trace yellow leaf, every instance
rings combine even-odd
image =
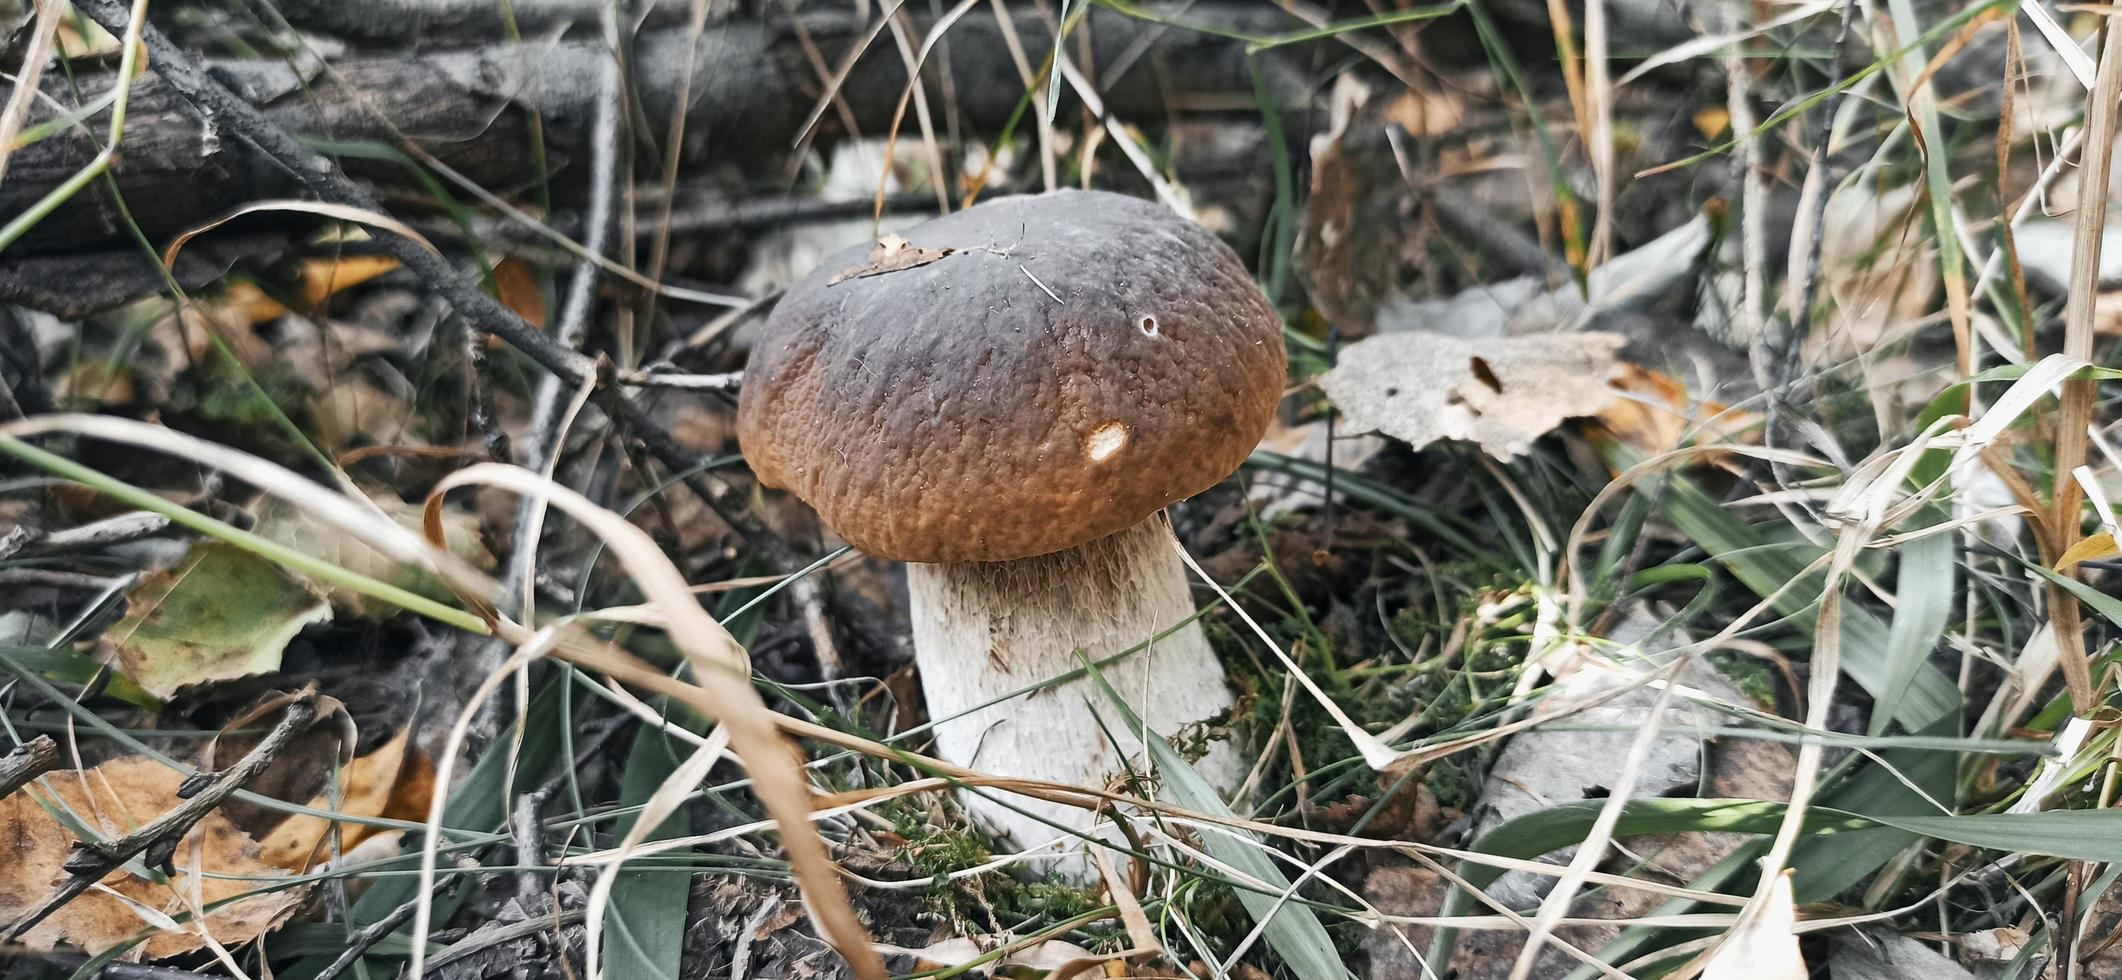
[[[301,267],[301,299],[307,308],[316,309],[332,296],[339,292],[399,268],[399,262],[395,259],[383,256],[350,255],[331,259],[321,259],[304,262]]]
[[[548,313],[543,292],[535,271],[529,263],[521,259],[511,256],[494,265],[494,284],[497,298],[533,326],[542,328],[546,325]]]
[[[2059,573],[2067,572],[2084,562],[2102,560],[2122,555],[2122,548],[2118,548],[2115,538],[2108,532],[2102,531],[2082,539],[2070,547],[2058,561],[2053,569]]]
[[[1698,111],[1693,118],[1693,123],[1705,139],[1714,139],[1729,128],[1729,111],[1722,107],[1711,107]]]

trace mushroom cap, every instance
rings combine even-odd
[[[1104,192],[1059,191],[992,200],[832,257],[786,292],[749,359],[738,405],[739,443],[760,480],[804,498],[847,542],[882,558],[915,562],[1002,561],[1061,551],[1122,530],[1230,475],[1258,443],[1280,399],[1287,369],[1279,318],[1234,253],[1214,235],[1155,203]]]

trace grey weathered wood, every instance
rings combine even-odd
[[[565,185],[571,159],[584,158],[596,63],[606,55],[596,41],[565,39],[348,58],[304,76],[285,62],[221,61],[210,64],[216,77],[257,105],[278,125],[312,140],[390,145],[403,135],[474,180],[499,191],[521,188],[531,179],[527,150],[530,113],[542,116],[551,158]],[[821,90],[786,18],[725,22],[708,28],[694,52],[682,27],[644,31],[635,42],[631,79],[646,119],[662,120],[679,97],[685,59],[697,59],[687,130],[686,164],[733,164],[756,173],[782,173],[792,143]],[[299,194],[300,180],[242,145],[150,73],[135,84],[116,185],[143,231],[157,244],[242,202]],[[1254,87],[1242,42],[1168,28],[1107,87],[1105,102],[1121,120],[1159,123],[1173,95],[1251,99]],[[949,66],[953,92],[946,100],[937,71],[924,72],[933,107],[956,109],[964,132],[991,139],[1015,108],[1024,89],[992,16],[982,9],[955,23],[929,64]],[[19,213],[93,157],[108,121],[99,116],[73,132],[36,143],[15,154],[0,194],[0,216]],[[16,255],[107,246],[130,238],[101,181],[42,222],[9,252]],[[877,38],[841,91],[862,132],[882,134],[889,126],[907,75],[889,36]],[[1290,27],[1286,15],[1266,4],[1201,4],[1188,15],[1224,30],[1266,34]],[[1086,23],[1099,72],[1119,62],[1146,26],[1100,9]],[[803,25],[830,64],[860,40],[868,25],[858,17],[805,13]],[[350,176],[421,197],[403,164],[341,156]],[[1274,92],[1296,93],[1294,47],[1260,62]],[[1052,49],[1050,32],[1025,10],[1014,21],[1030,56]],[[109,89],[111,75],[84,74],[80,89],[89,100]],[[819,124],[822,139],[839,135],[839,114],[828,111]],[[919,138],[910,111],[901,132]],[[47,118],[56,110],[46,101],[32,118]]]

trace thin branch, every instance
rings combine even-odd
[[[4,798],[55,767],[58,759],[57,744],[48,736],[39,736],[18,747],[0,760],[0,798]]]
[[[0,559],[16,557],[42,557],[93,551],[154,536],[167,530],[171,523],[166,517],[146,512],[132,512],[83,525],[42,534],[27,533],[19,542],[0,539]]]
[[[735,392],[741,387],[742,372],[730,372],[714,374],[696,374],[660,371],[651,369],[617,371],[616,383],[624,386],[699,391],[714,391]]]

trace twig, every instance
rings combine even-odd
[[[110,588],[118,579],[75,572],[30,567],[0,569],[0,586],[100,591]]]
[[[549,930],[580,924],[584,919],[583,910],[574,909],[547,916],[538,916],[504,926],[482,929],[443,949],[427,965],[437,968],[500,944],[530,937]]]
[[[402,926],[411,919],[419,904],[419,899],[415,898],[400,904],[380,919],[363,928],[348,938],[346,948],[316,976],[313,980],[334,980],[378,942]]]
[[[613,55],[599,61],[597,107],[592,129],[591,198],[587,213],[583,246],[588,256],[573,271],[554,334],[555,343],[572,353],[578,352],[585,339],[599,275],[598,261],[606,255],[612,225],[622,96],[617,48],[619,15],[616,3],[607,3],[601,18],[604,38]],[[580,380],[566,382],[550,373],[538,381],[522,464],[533,471],[546,472],[559,453],[560,420],[567,395],[580,389]],[[537,522],[531,512],[543,503],[533,497],[519,502],[517,519],[503,563],[503,595],[518,594],[535,565]],[[502,645],[479,644],[491,662],[470,672],[476,678],[498,667],[506,654]]]
[[[165,966],[107,961],[91,972],[81,972],[93,958],[84,955],[52,952],[28,952],[18,948],[7,951],[7,955],[19,956],[27,960],[40,961],[64,968],[71,976],[85,980],[210,980],[207,974]]]
[[[654,370],[653,366],[648,369],[624,370],[617,372],[616,382],[621,385],[633,387],[665,388],[682,390],[734,392],[741,386],[742,372],[731,372],[704,375]]]
[[[0,760],[0,799],[10,795],[32,780],[50,771],[56,766],[58,758],[57,745],[51,737],[41,735],[18,747]]]
[[[312,686],[290,697],[275,728],[239,762],[216,777],[200,771],[187,779],[178,791],[181,797],[198,782],[211,780],[187,797],[184,803],[131,834],[106,841],[78,843],[63,867],[69,877],[35,910],[12,924],[0,941],[15,941],[41,921],[138,855],[151,867],[167,868],[183,838],[210,812],[269,765],[295,736],[306,730],[317,716],[316,692]]]
[[[470,420],[472,427],[480,433],[483,447],[491,461],[502,462],[512,458],[510,437],[500,424],[494,405],[492,384],[488,376],[486,347],[490,334],[472,328],[462,317],[453,318],[462,327],[467,379],[471,391],[470,406]]]
[[[166,530],[170,523],[166,517],[146,512],[133,512],[80,526],[39,535],[33,534],[11,546],[6,540],[0,540],[0,558],[46,556],[92,551],[153,536]]]

